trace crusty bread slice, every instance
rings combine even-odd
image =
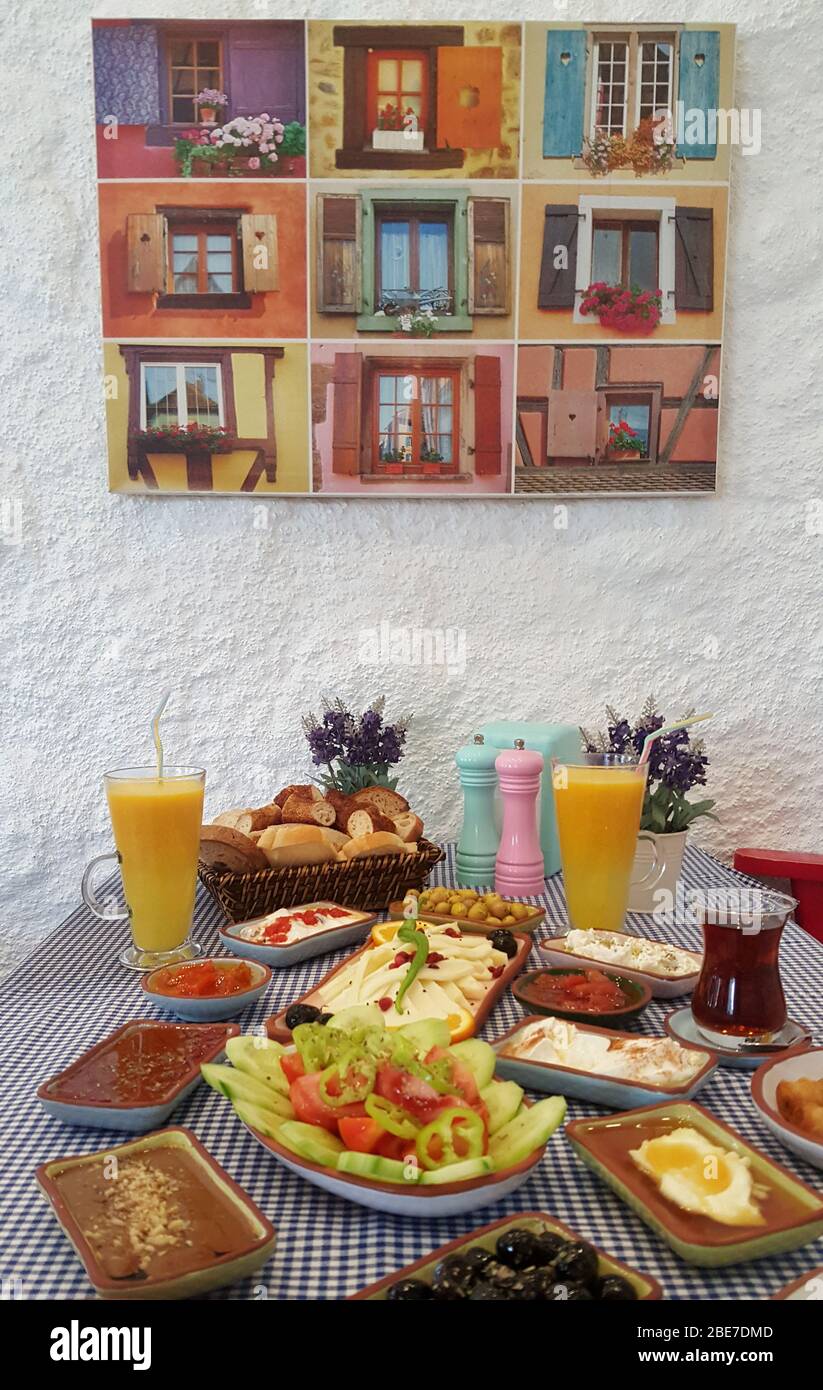
[[[335,862],[338,856],[337,848],[325,838],[330,830],[314,825],[290,824],[271,827],[263,832],[257,846],[264,854],[269,865],[276,867],[292,864],[301,864]]]
[[[268,861],[265,855],[248,836],[230,827],[215,824],[201,826],[201,832],[199,856],[203,863],[213,868],[238,873],[254,872],[268,867]]]
[[[349,841],[349,835],[336,829],[332,828],[321,827],[321,833],[325,841],[337,849],[339,849]]]
[[[296,794],[305,799],[315,800],[322,799],[322,794],[317,786],[313,784],[290,784],[277,793],[273,800],[281,809],[291,795]]]
[[[336,818],[335,808],[326,800],[322,798],[312,799],[293,793],[282,806],[281,814],[283,823],[318,825],[328,828],[334,826]]]
[[[373,809],[368,809],[361,807],[352,812],[347,821],[346,828],[350,836],[354,838],[381,831],[395,834],[396,830],[394,822]]]
[[[407,843],[416,841],[422,836],[424,828],[422,820],[414,813],[409,810],[393,818],[394,827],[397,834]]]
[[[395,791],[383,786],[373,786],[359,790],[353,794],[353,799],[361,806],[371,804],[382,814],[391,819],[405,811],[409,811],[409,804],[407,800]]]
[[[281,819],[281,812],[280,807],[273,803],[257,809],[246,808],[225,811],[214,818],[213,824],[223,826],[234,829],[247,836],[256,831],[262,830],[273,824],[279,823]]]
[[[355,811],[361,808],[361,803],[356,802],[353,797],[332,788],[327,790],[325,799],[334,807],[336,813],[335,828],[346,833],[348,817]]]
[[[351,839],[340,849],[340,857],[347,861],[355,858],[397,854],[405,854],[409,848],[397,835],[387,832],[380,831],[367,834]]]

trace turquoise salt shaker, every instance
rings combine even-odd
[[[538,811],[544,760],[543,755],[538,750],[526,750],[523,739],[516,739],[514,749],[497,753],[496,766],[503,803],[503,820],[495,872],[495,890],[505,898],[519,898],[545,892],[545,871],[538,826]]]
[[[464,806],[463,824],[456,852],[456,876],[459,887],[487,886],[493,884],[499,837],[495,814],[495,796],[497,788],[497,777],[495,762],[499,749],[486,743],[482,734],[476,734],[472,743],[460,748],[455,756],[463,792]]]

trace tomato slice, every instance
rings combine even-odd
[[[290,1086],[296,1080],[305,1075],[305,1066],[298,1052],[291,1053],[287,1052],[280,1055],[280,1065],[287,1080]]]
[[[367,1116],[342,1116],[338,1122],[339,1135],[346,1149],[364,1153],[381,1152],[379,1145],[386,1133],[376,1121]]]
[[[321,1073],[314,1072],[301,1076],[290,1084],[289,1097],[298,1120],[323,1127],[336,1134],[338,1130],[338,1123],[342,1118],[355,1116],[362,1117],[366,1114],[364,1106],[358,1103],[340,1106],[328,1106],[323,1100],[319,1091],[319,1080]]]

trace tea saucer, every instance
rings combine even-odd
[[[766,1046],[723,1046],[708,1043],[696,1025],[690,1006],[685,1006],[665,1016],[663,1025],[667,1033],[678,1041],[687,1045],[711,1048],[717,1055],[721,1066],[753,1070],[760,1066],[764,1061],[775,1054],[811,1041],[811,1031],[790,1019],[781,1031],[774,1035],[773,1043]]]

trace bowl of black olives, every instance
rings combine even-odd
[[[523,1213],[497,1221],[453,1242],[352,1296],[356,1299],[396,1301],[618,1301],[659,1300],[663,1295],[656,1280],[611,1258],[545,1213]]]

